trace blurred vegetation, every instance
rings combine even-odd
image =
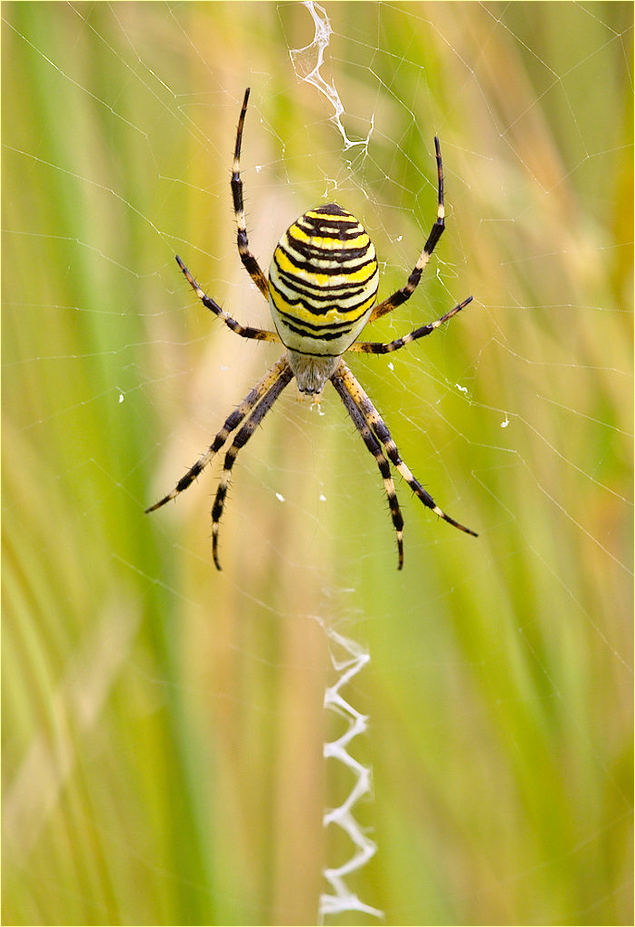
[[[324,3],[333,31],[322,74],[341,94],[347,135],[371,142],[344,150],[328,100],[304,80],[315,51],[288,54],[312,43],[314,24],[304,4],[3,4],[3,455],[4,924],[250,924],[315,923],[322,868],[347,851],[320,821],[349,780],[322,760],[327,647],[319,619],[364,642],[372,661],[347,692],[371,727],[351,751],[374,767],[375,796],[357,810],[378,841],[378,854],[350,884],[363,901],[385,910],[387,924],[632,924],[632,584],[632,4]],[[264,266],[282,229],[313,203],[337,197],[367,224],[385,268],[381,294],[402,285],[434,216],[433,133],[442,136],[449,226],[416,299],[377,325],[372,338],[395,337],[473,291],[476,302],[442,332],[395,356],[351,362],[387,420],[407,462],[447,511],[481,533],[477,542],[436,521],[398,485],[406,522],[406,568],[400,573],[378,472],[331,390],[317,415],[288,391],[241,457],[221,534],[222,575],[212,569],[208,506],[217,466],[168,509],[146,518],[142,510],[172,486],[277,352],[236,338],[200,310],[172,260],[175,250],[230,312],[250,324],[267,325],[267,307],[247,280],[236,254],[228,183],[236,119],[245,84],[253,88],[243,153],[251,241]]]

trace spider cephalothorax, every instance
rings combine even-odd
[[[399,569],[403,567],[403,520],[390,469],[391,462],[425,506],[452,525],[469,534],[476,534],[443,512],[404,463],[384,421],[342,357],[345,352],[388,353],[429,334],[464,308],[473,298],[468,297],[439,319],[390,342],[360,342],[356,340],[368,323],[395,309],[411,296],[444,229],[444,185],[439,140],[435,137],[438,184],[437,216],[423,250],[405,285],[375,306],[379,275],[374,245],[358,220],[335,202],[317,207],[300,216],[285,232],[274,251],[267,279],[249,248],[239,165],[243,129],[250,89],[246,89],[237,130],[231,186],[237,227],[237,244],[242,263],[269,303],[276,332],[240,325],[202,290],[178,256],[176,261],[203,304],[242,337],[282,343],[288,349],[231,414],[206,451],[176,485],[171,492],[146,511],[155,511],[188,487],[227,441],[231,433],[239,429],[225,456],[224,466],[212,510],[213,559],[218,569],[218,530],[235,458],[288,383],[295,377],[300,392],[319,395],[328,380],[332,383],[381,472],[398,543]]]

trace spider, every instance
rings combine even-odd
[[[399,570],[403,567],[403,520],[390,468],[391,462],[424,505],[445,521],[473,537],[477,534],[443,512],[404,463],[384,421],[341,355],[349,351],[384,355],[432,333],[473,301],[470,295],[440,318],[388,343],[356,341],[367,323],[386,315],[411,297],[444,230],[444,184],[439,138],[434,139],[438,180],[437,216],[420,256],[405,285],[375,306],[379,277],[375,249],[366,231],[354,216],[335,203],[318,206],[301,216],[287,229],[275,249],[267,278],[249,248],[240,167],[242,137],[250,90],[246,88],[237,128],[231,185],[239,255],[246,270],[269,304],[276,332],[241,325],[204,292],[177,254],[177,264],[202,303],[240,337],[284,344],[286,352],[230,414],[208,448],[165,497],[147,509],[148,513],[160,508],[190,486],[235,431],[239,429],[227,451],[212,510],[212,542],[214,563],[219,571],[218,531],[235,459],[286,386],[295,376],[299,392],[318,397],[329,379],[376,462],[382,477],[397,538]]]

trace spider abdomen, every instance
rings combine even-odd
[[[304,354],[338,357],[354,342],[367,322],[373,307],[378,287],[378,268],[374,246],[367,233],[356,218],[336,204],[331,203],[309,211],[297,219],[283,235],[274,252],[269,272],[269,294],[272,317],[281,340],[291,350]]]

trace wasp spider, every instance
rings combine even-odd
[[[341,356],[350,351],[386,355],[433,332],[471,302],[471,295],[438,319],[390,342],[356,342],[365,325],[387,314],[410,298],[444,229],[443,174],[439,140],[435,137],[438,184],[437,216],[421,254],[405,285],[375,306],[379,275],[374,245],[358,220],[337,204],[330,203],[308,211],[288,228],[275,249],[267,278],[249,249],[240,172],[240,156],[243,130],[250,89],[246,89],[237,129],[231,186],[237,230],[237,246],[243,265],[269,304],[276,332],[240,325],[203,291],[178,256],[175,260],[203,305],[241,337],[284,344],[286,351],[229,416],[207,450],[178,482],[172,491],[146,511],[154,511],[187,489],[225,444],[232,433],[239,429],[225,455],[224,466],[212,509],[213,559],[218,570],[218,530],[236,456],[282,392],[295,376],[300,393],[319,395],[328,379],[332,383],[380,470],[397,538],[399,570],[403,565],[403,520],[390,468],[391,462],[424,505],[448,523],[472,536],[476,534],[443,512],[403,462],[388,429],[368,396]]]

